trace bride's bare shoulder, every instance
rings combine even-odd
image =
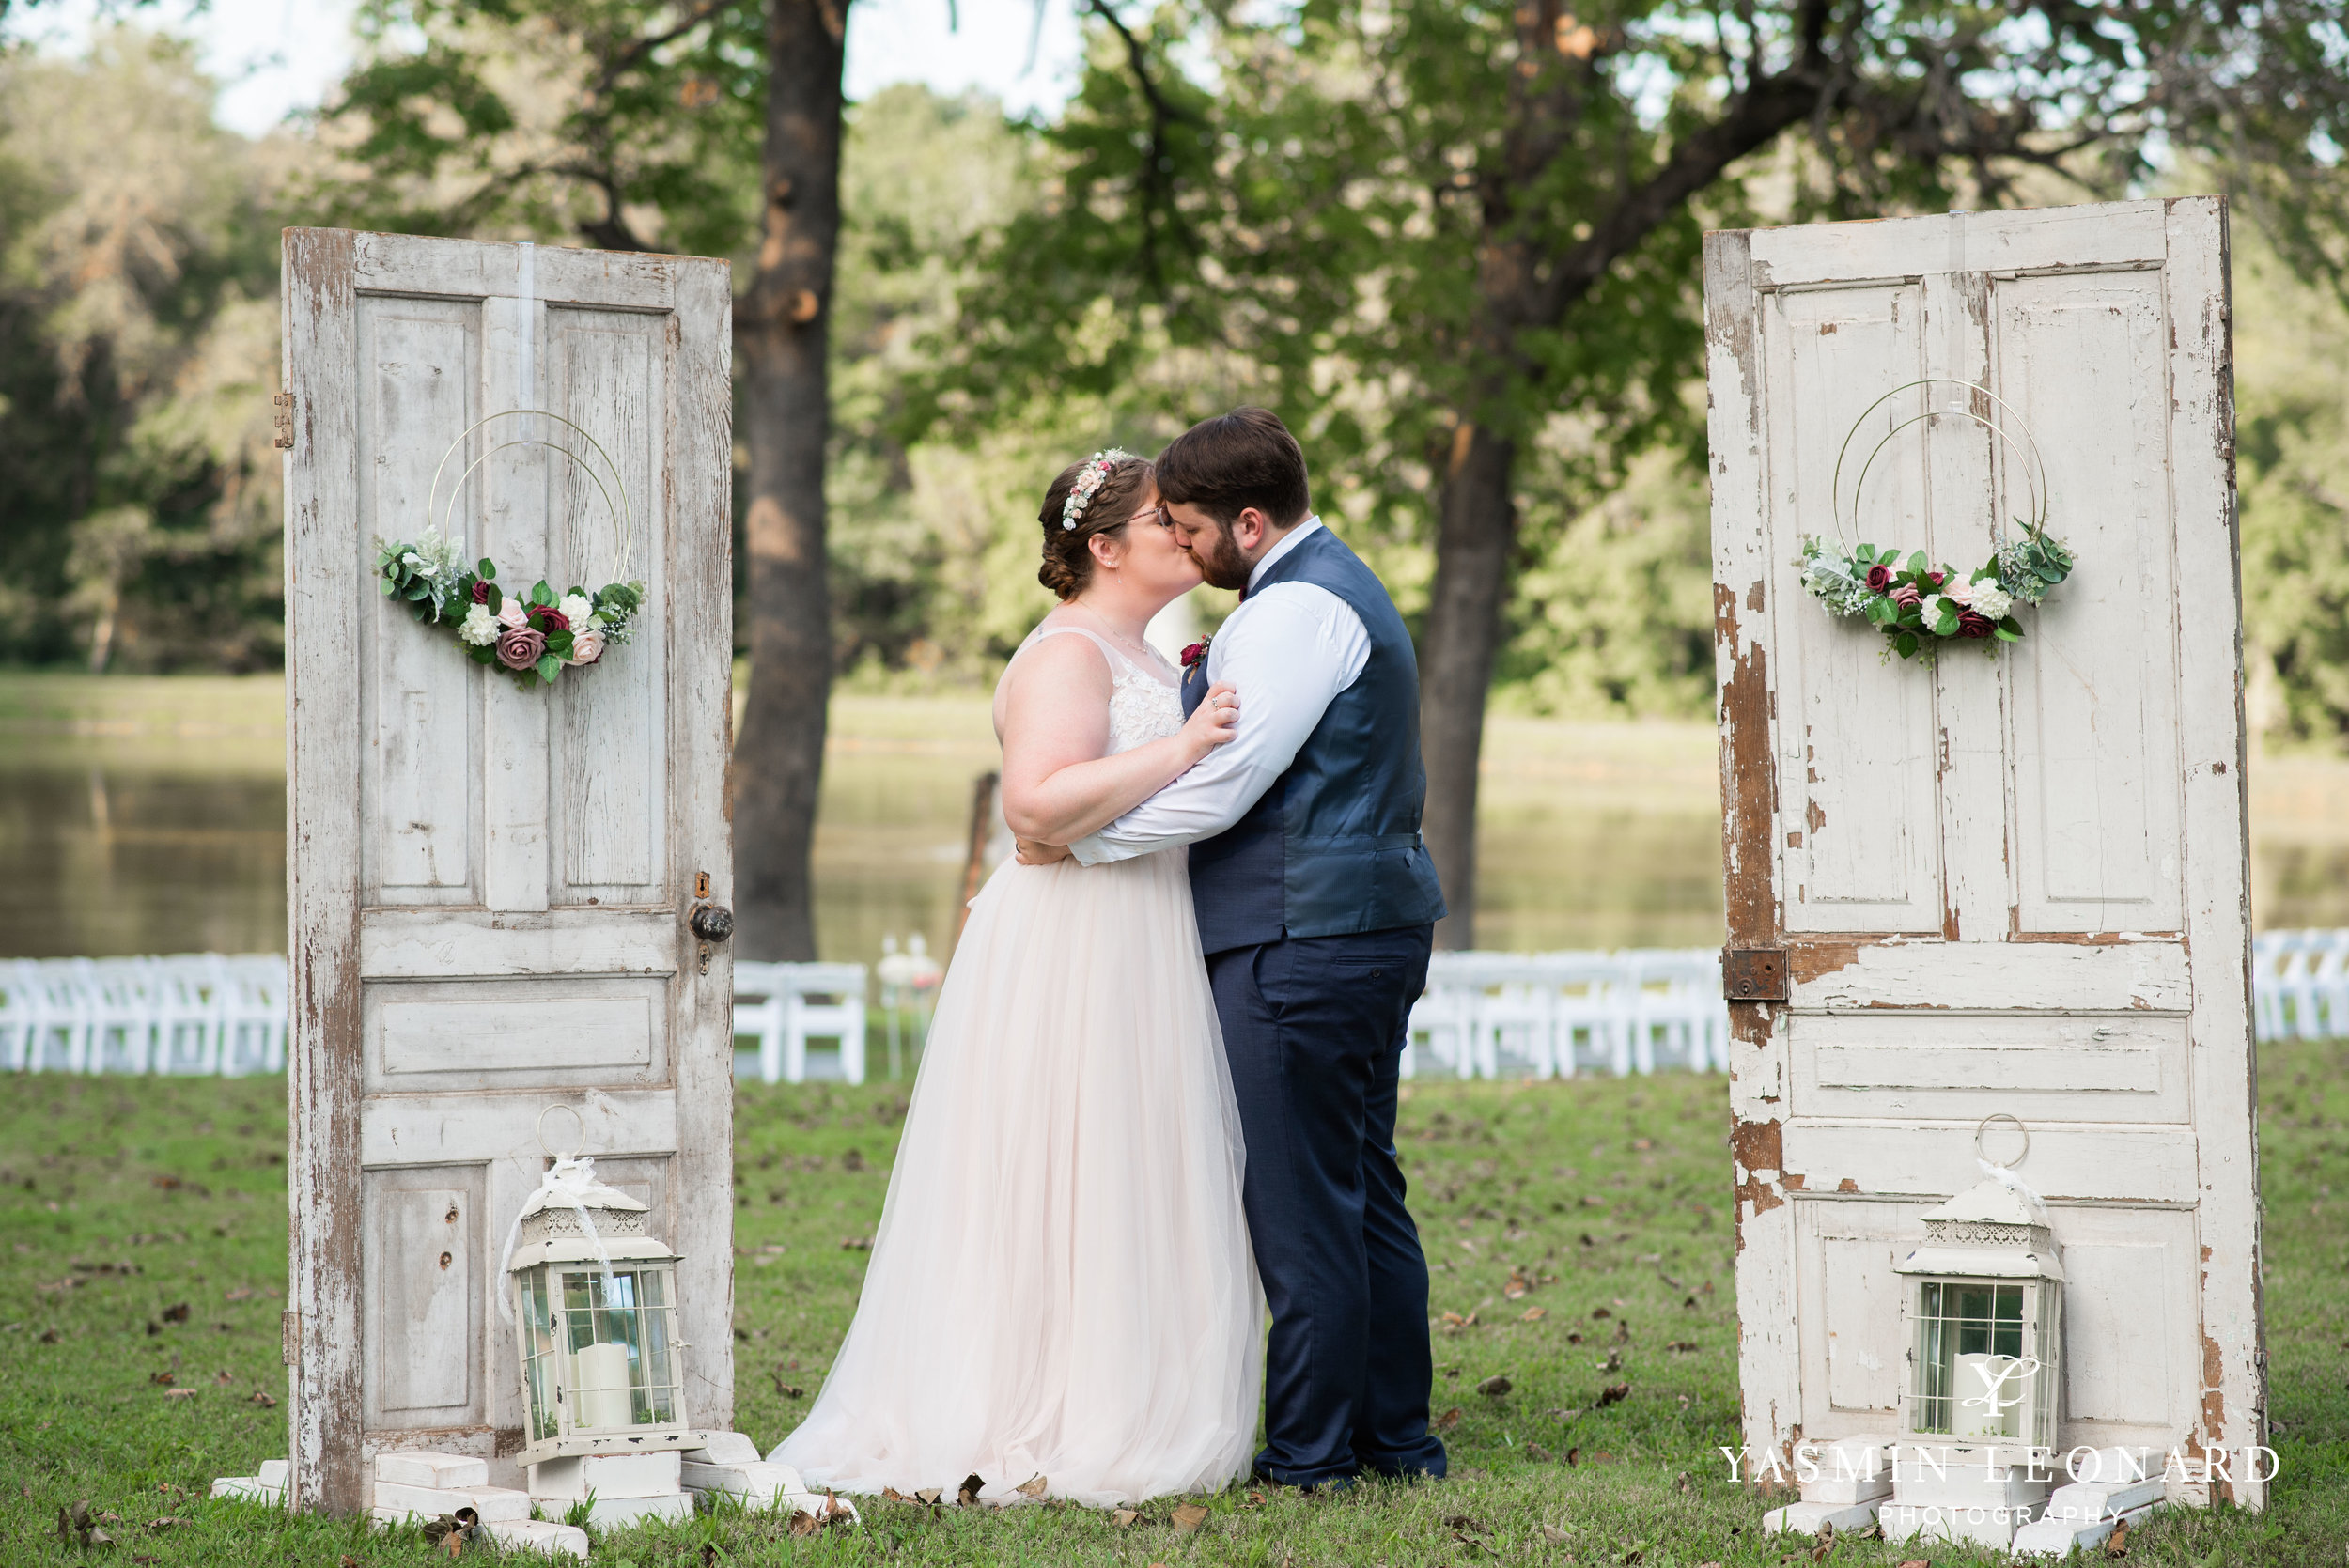
[[[1015,655],[999,683],[994,706],[999,739],[1003,737],[1018,707],[1034,718],[1057,709],[1088,710],[1097,706],[1104,713],[1115,681],[1107,655],[1089,636],[1074,632],[1034,637]]]

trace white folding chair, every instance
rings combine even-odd
[[[29,1070],[35,1064],[41,1015],[38,980],[29,960],[13,960],[0,965],[0,1070],[18,1072]]]
[[[754,1040],[759,1079],[769,1084],[782,1081],[783,1046],[786,1002],[774,971],[783,967],[773,963],[737,959],[733,966],[733,1031],[739,1053],[742,1040]]]
[[[226,1077],[283,1070],[286,1015],[286,979],[283,960],[272,955],[240,955],[226,958],[214,957],[200,975],[200,986],[191,987],[190,1001],[212,1008],[216,1070]]]
[[[2257,934],[2252,942],[2252,1000],[2255,1040],[2263,1043],[2285,1037],[2280,969],[2296,932],[2273,930]]]
[[[803,1081],[807,1042],[812,1039],[834,1039],[843,1080],[861,1085],[865,1076],[866,970],[863,965],[810,963],[776,965],[776,989],[786,1000],[780,1069],[788,1082]]]
[[[77,975],[73,960],[36,960],[26,964],[37,1007],[28,1070],[80,1072],[87,1071],[93,1030],[92,1013],[84,982]]]
[[[142,1075],[153,1070],[159,988],[163,979],[151,959],[132,957],[73,960],[76,975],[84,990],[90,1032],[85,1071]]]

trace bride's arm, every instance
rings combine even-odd
[[[1170,783],[1208,753],[1233,738],[1237,697],[1228,706],[1206,701],[1178,733],[1117,755],[1103,755],[1109,744],[1108,706],[1113,685],[1103,656],[1081,637],[1055,637],[1031,647],[1012,673],[1004,709],[1003,798],[1006,823],[1019,838],[1063,845],[1106,825]]]

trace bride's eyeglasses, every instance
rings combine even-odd
[[[1135,512],[1128,519],[1128,522],[1153,522],[1164,530],[1172,532],[1174,525],[1170,509],[1162,503],[1148,508]]]

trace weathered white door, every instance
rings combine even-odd
[[[576,1109],[599,1175],[649,1203],[654,1230],[678,1250],[691,1423],[723,1428],[732,1418],[730,972],[723,949],[704,968],[687,924],[703,876],[712,902],[732,902],[725,799],[730,657],[730,279],[722,262],[298,228],[285,238],[289,800],[292,1461],[299,1501],[343,1512],[365,1506],[375,1451],[422,1445],[500,1458],[523,1441],[512,1328],[499,1312],[497,1265],[507,1228],[545,1166],[536,1125],[551,1103]],[[523,432],[484,417],[528,405],[573,421],[609,453],[625,489],[646,610],[631,641],[549,689],[523,692],[377,593],[374,539],[417,538],[437,468],[443,501],[465,466]],[[616,509],[568,458],[528,446],[494,454],[459,489],[453,520],[470,559],[493,558],[503,583],[600,586],[615,575]],[[568,1143],[571,1119],[556,1115],[547,1131]]]
[[[1750,1445],[1895,1431],[1904,1358],[1894,1259],[1920,1236],[1919,1211],[1977,1180],[1976,1126],[1999,1111],[2027,1124],[2030,1154],[2017,1172],[2049,1201],[2070,1279],[2061,1441],[2234,1449],[2264,1440],[2257,1202],[2248,998],[2248,896],[2225,210],[2207,198],[1712,234],[1705,252],[1728,941],[1751,1000],[1735,1001],[1732,1058],[1745,1427]],[[1830,486],[1844,434],[1880,395],[1928,376],[1983,385],[2017,412],[2046,458],[2055,534],[2077,551],[2075,575],[2032,612],[2021,644],[1952,645],[1935,669],[1890,659],[1872,626],[1835,618],[1799,585],[1800,539],[1832,533]],[[1978,423],[1937,417],[1896,436],[1870,475],[1857,536],[1970,570],[1989,557],[1994,518],[2028,515],[2022,463]],[[1856,455],[1899,420],[1951,405],[1951,386],[1915,388],[1877,411]],[[2235,1479],[2234,1499],[2257,1504],[2262,1486]]]

